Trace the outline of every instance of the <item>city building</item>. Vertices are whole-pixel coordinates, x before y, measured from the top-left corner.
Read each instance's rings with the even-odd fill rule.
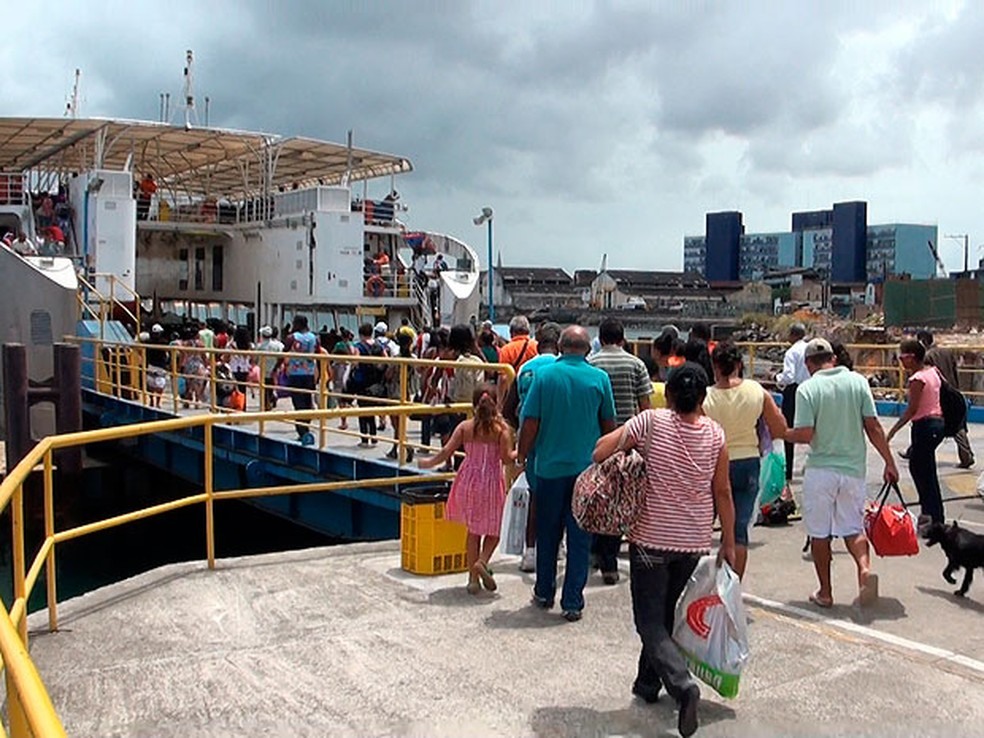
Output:
[[[739,280],[740,267],[739,263],[741,238],[744,233],[741,213],[735,211],[707,213],[705,223],[706,251],[704,275],[709,282],[723,282]]]
[[[793,212],[791,232],[745,233],[740,212],[708,213],[706,217],[706,235],[684,237],[684,270],[703,275],[710,283],[759,280],[777,269],[810,268],[834,283],[858,283],[883,280],[896,275],[907,275],[913,278],[930,278],[936,276],[936,262],[928,242],[937,243],[938,233],[936,225],[904,224],[867,225],[867,203],[860,200],[835,204],[828,210]]]

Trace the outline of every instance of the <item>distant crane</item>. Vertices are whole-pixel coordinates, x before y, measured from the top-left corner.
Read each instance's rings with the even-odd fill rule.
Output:
[[[948,278],[948,273],[944,264],[940,257],[936,248],[932,241],[928,239],[927,243],[936,263],[938,272],[941,273],[944,278]]]

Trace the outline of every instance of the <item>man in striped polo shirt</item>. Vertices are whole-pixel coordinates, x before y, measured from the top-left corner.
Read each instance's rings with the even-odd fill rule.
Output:
[[[618,318],[608,317],[601,322],[599,329],[600,350],[587,358],[590,364],[605,371],[611,382],[615,404],[617,426],[621,426],[639,412],[650,407],[650,396],[652,389],[648,371],[643,361],[624,349],[624,327]],[[606,585],[615,585],[619,580],[617,557],[621,542],[621,536],[594,535],[592,553]]]

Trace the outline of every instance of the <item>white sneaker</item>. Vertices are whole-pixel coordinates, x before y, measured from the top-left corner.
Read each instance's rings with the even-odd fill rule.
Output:
[[[536,547],[525,547],[522,555],[522,559],[519,568],[520,572],[534,572],[536,568]]]

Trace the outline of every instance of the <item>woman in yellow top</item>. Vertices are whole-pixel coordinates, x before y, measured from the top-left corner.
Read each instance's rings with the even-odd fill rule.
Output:
[[[782,438],[786,428],[786,422],[771,395],[758,382],[740,377],[743,365],[741,352],[732,342],[722,342],[715,347],[712,357],[716,384],[708,388],[703,407],[705,414],[720,424],[724,429],[729,461],[729,473],[735,510],[735,539],[736,543],[735,570],[739,577],[743,576],[747,561],[748,532],[757,498],[760,464],[757,424],[762,417],[774,438]]]

